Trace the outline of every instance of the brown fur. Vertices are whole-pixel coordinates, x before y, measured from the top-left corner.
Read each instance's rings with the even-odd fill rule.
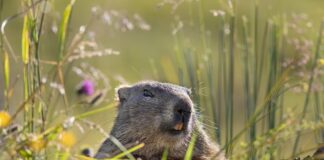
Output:
[[[118,89],[119,107],[117,118],[110,135],[118,140],[124,146],[128,148],[137,144],[138,143],[145,143],[144,147],[138,150],[133,153],[134,157],[149,160],[161,159],[163,151],[167,148],[168,150],[168,159],[184,159],[189,143],[193,134],[197,134],[197,137],[193,153],[193,159],[198,160],[205,160],[210,159],[220,152],[219,146],[212,142],[203,129],[201,124],[199,124],[190,96],[190,90],[183,87],[171,84],[152,81],[147,81],[143,82],[140,82],[132,86],[125,87],[125,86]],[[112,142],[110,138],[107,138],[103,143],[95,157],[97,159],[111,157],[122,151]],[[185,127],[181,132],[174,133],[173,127],[179,122],[179,116]],[[216,159],[221,160],[226,159],[221,152]]]

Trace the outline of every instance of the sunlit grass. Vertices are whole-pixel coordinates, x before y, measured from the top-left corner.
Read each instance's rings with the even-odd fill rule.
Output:
[[[323,81],[322,77],[324,62],[322,53],[323,21],[320,26],[314,26],[311,17],[305,18],[305,14],[281,15],[271,15],[265,18],[260,18],[265,11],[260,10],[259,3],[255,2],[252,15],[242,15],[239,11],[239,1],[223,1],[223,6],[211,11],[205,9],[204,1],[187,1],[173,4],[171,15],[175,16],[178,5],[187,6],[186,16],[180,14],[172,25],[174,29],[170,34],[174,40],[174,57],[166,57],[174,64],[168,67],[176,72],[177,83],[192,88],[192,98],[202,123],[220,145],[229,159],[284,159],[313,154],[322,144],[324,139]],[[119,51],[104,49],[93,40],[91,28],[95,28],[101,19],[111,27],[123,33],[137,28],[146,31],[152,29],[137,13],[131,18],[116,11],[106,12],[94,7],[90,22],[81,26],[77,32],[70,30],[72,18],[80,18],[74,8],[78,2],[74,0],[66,2],[64,9],[60,15],[60,20],[55,34],[56,50],[53,51],[54,59],[47,60],[49,53],[41,52],[40,46],[46,42],[43,36],[47,25],[46,6],[53,3],[49,0],[21,0],[23,10],[7,18],[1,17],[1,25],[0,46],[2,74],[4,87],[0,111],[0,143],[1,159],[15,158],[30,159],[46,158],[65,159],[73,158],[84,159],[93,159],[80,155],[79,140],[75,130],[84,135],[89,127],[102,134],[102,138],[109,138],[123,151],[109,159],[135,159],[132,153],[143,147],[143,143],[127,148],[116,139],[109,136],[103,128],[89,119],[106,111],[112,110],[115,105],[112,97],[105,97],[107,92],[112,90],[114,85],[123,81],[120,77],[111,83],[100,70],[84,63],[89,58],[101,57],[105,55],[119,55]],[[6,28],[14,20],[21,21],[20,54],[16,54],[15,44],[10,43]],[[165,64],[157,58],[150,61],[154,76],[159,80],[175,81],[170,79],[172,73],[165,69]],[[185,156],[186,160],[192,158],[196,138],[195,134],[192,138]],[[292,107],[288,101],[294,101],[293,93],[305,98],[302,103]],[[73,77],[72,72],[83,80],[71,87],[68,81]],[[215,28],[208,28],[208,21],[215,21]],[[166,148],[161,158],[166,160],[169,152]],[[312,145],[300,143],[317,139]],[[199,36],[194,37],[189,33],[196,30]],[[18,102],[19,106],[12,106],[12,101]],[[22,93],[23,99],[19,98],[17,91]],[[5,1],[0,0],[2,9]],[[91,137],[91,132],[86,134]],[[79,114],[79,110],[85,111]]]

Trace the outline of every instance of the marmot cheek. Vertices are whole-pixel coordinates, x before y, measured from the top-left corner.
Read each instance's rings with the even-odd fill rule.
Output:
[[[154,119],[150,122],[153,122],[152,125],[154,128],[159,129],[161,124],[161,118],[157,116],[156,115],[155,119]]]

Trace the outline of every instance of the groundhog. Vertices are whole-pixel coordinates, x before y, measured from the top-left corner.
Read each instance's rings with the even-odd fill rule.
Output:
[[[226,159],[220,151],[219,146],[212,142],[203,129],[197,118],[193,103],[190,97],[190,90],[184,87],[172,84],[153,81],[145,81],[129,86],[124,86],[117,89],[117,94],[119,102],[118,110],[118,114],[110,135],[118,140],[124,146],[128,147],[140,143],[144,143],[144,147],[132,153],[135,158],[146,160],[160,160],[166,148],[168,151],[168,159],[173,160],[180,160],[184,159],[187,150],[193,134],[197,135],[192,157],[195,160],[205,160],[213,159],[222,160]],[[94,158],[100,159],[112,157],[122,151],[108,137],[103,143]]]

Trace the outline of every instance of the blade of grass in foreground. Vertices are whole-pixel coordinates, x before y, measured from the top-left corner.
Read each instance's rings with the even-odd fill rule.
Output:
[[[28,23],[28,15],[25,15],[24,18],[23,26],[22,35],[22,60],[24,64],[28,64],[29,60],[29,40]]]
[[[29,49],[30,45],[29,34],[29,18],[27,13],[25,16],[24,14],[23,25],[21,43],[21,50],[23,66],[23,80],[24,86],[23,84],[24,96],[24,100],[27,101],[29,97],[30,86],[29,81],[29,58]],[[33,129],[33,121],[30,113],[29,110],[28,104],[25,105],[28,107],[24,107],[25,112],[24,113],[24,121],[26,122],[31,121],[31,122],[28,126],[28,131],[32,131]]]
[[[186,153],[185,158],[183,159],[187,160],[191,160],[193,153],[195,144],[197,137],[197,135],[195,134],[193,134],[187,150]]]
[[[5,85],[6,91],[9,87],[10,78],[9,76],[10,72],[9,57],[8,53],[5,51],[3,53],[3,66],[4,72],[2,73],[4,73],[3,77],[4,76]]]
[[[116,160],[121,158],[139,149],[143,147],[144,147],[144,143],[142,143],[140,144],[135,146],[131,148],[125,152],[123,152],[119,154],[112,158],[112,160]]]
[[[8,103],[9,99],[9,95],[8,91],[9,92],[10,76],[10,65],[8,51],[7,53],[4,49],[3,51],[3,71],[4,69],[3,75],[5,83],[5,89],[4,94],[6,98],[4,106],[6,110],[9,108],[9,104]]]
[[[64,11],[63,17],[60,28],[59,33],[59,55],[58,60],[61,60],[63,57],[63,53],[65,45],[65,42],[67,34],[67,29],[71,15],[72,9],[75,2],[75,0],[71,0],[69,4],[66,7]]]
[[[101,112],[106,110],[111,109],[113,108],[115,104],[113,103],[112,103],[108,105],[104,107],[103,107],[90,111],[83,113],[74,117],[77,119],[82,119],[92,115],[94,115],[98,113],[102,113]]]
[[[163,152],[161,160],[167,160],[168,158],[168,149],[166,147]]]

